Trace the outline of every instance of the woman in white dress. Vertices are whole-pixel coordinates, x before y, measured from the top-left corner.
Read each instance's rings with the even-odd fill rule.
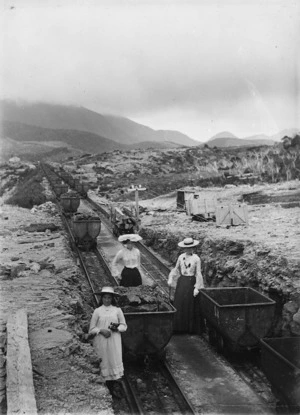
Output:
[[[137,234],[127,234],[119,236],[118,241],[123,243],[123,248],[117,253],[112,262],[112,275],[118,280],[120,273],[118,269],[119,264],[123,266],[123,269],[121,273],[120,285],[126,287],[130,287],[142,285],[141,268],[140,251],[134,245],[134,243],[143,239]]]
[[[178,243],[178,246],[184,249],[184,253],[178,257],[175,267],[170,272],[168,280],[168,284],[170,287],[174,285],[176,280],[177,280],[176,288],[174,298],[174,306],[177,311],[174,318],[174,331],[181,333],[186,332],[191,334],[194,333],[199,333],[200,327],[197,327],[203,324],[199,315],[199,302],[195,298],[199,293],[199,289],[204,287],[203,277],[201,271],[201,261],[199,256],[194,253],[194,249],[200,242],[191,238],[185,238],[184,240]]]
[[[100,375],[103,381],[107,385],[111,392],[114,386],[114,382],[121,378],[124,374],[124,370],[122,356],[122,344],[121,333],[126,331],[127,327],[124,315],[121,308],[117,307],[115,297],[117,295],[114,291],[113,287],[103,287],[100,294],[102,303],[93,313],[90,324],[89,333],[93,337],[93,345],[97,355],[101,361],[100,366]]]

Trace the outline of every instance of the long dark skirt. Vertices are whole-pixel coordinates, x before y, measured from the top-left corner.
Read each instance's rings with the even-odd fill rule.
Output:
[[[193,295],[194,287],[196,280],[195,276],[180,276],[178,280],[175,292],[174,299],[174,306],[177,311],[174,318],[174,332],[180,333],[199,334],[203,331],[203,319],[200,314],[200,298],[199,293],[195,298]]]
[[[194,333],[194,321],[195,303],[195,299],[193,296],[194,287],[196,279],[195,276],[180,276],[177,282],[174,298],[174,306],[177,311],[174,318],[174,332],[189,333]]]
[[[120,285],[126,287],[130,287],[142,285],[142,279],[139,270],[136,268],[127,268],[125,266],[121,273],[121,278]]]

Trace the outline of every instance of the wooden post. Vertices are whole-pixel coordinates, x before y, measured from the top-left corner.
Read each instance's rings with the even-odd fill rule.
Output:
[[[9,316],[7,323],[7,378],[6,382],[7,390],[7,415],[19,414],[30,415],[37,415],[37,410],[33,380],[31,356],[28,339],[28,329],[27,314],[24,309],[19,309],[16,313]]]
[[[128,190],[129,192],[135,191],[135,195],[136,213],[136,227],[138,231],[139,229],[139,193],[137,192],[146,190],[146,188],[143,188],[141,185],[137,186],[132,185]]]

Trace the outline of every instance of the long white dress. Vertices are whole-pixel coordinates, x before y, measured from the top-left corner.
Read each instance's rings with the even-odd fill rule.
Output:
[[[116,380],[122,377],[124,373],[124,370],[122,356],[122,345],[121,332],[126,331],[127,327],[124,315],[121,308],[111,305],[107,307],[103,305],[94,310],[90,324],[89,333],[93,334],[100,329],[108,329],[110,323],[119,323],[118,332],[111,331],[111,336],[107,338],[100,334],[96,335],[93,340],[93,345],[98,357],[102,359],[100,366],[101,376],[103,381],[112,380]]]

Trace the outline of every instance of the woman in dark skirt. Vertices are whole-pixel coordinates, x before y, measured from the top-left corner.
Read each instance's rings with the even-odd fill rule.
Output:
[[[140,266],[140,251],[134,246],[134,242],[136,242],[143,239],[139,235],[135,234],[127,234],[119,236],[118,240],[123,243],[123,248],[118,252],[113,260],[112,265],[112,274],[117,280],[119,277],[118,264],[122,264],[124,267],[121,273],[120,285],[126,287],[137,286],[142,285],[142,282]]]
[[[183,333],[199,333],[201,321],[199,313],[199,298],[196,298],[199,293],[199,289],[204,287],[203,278],[201,271],[201,261],[198,255],[194,254],[194,249],[200,242],[191,238],[186,238],[178,244],[179,247],[184,248],[184,253],[179,256],[175,268],[172,269],[169,275],[168,284],[170,287],[174,284],[174,280],[178,277],[174,298],[174,306],[177,311],[174,318],[174,332]]]

